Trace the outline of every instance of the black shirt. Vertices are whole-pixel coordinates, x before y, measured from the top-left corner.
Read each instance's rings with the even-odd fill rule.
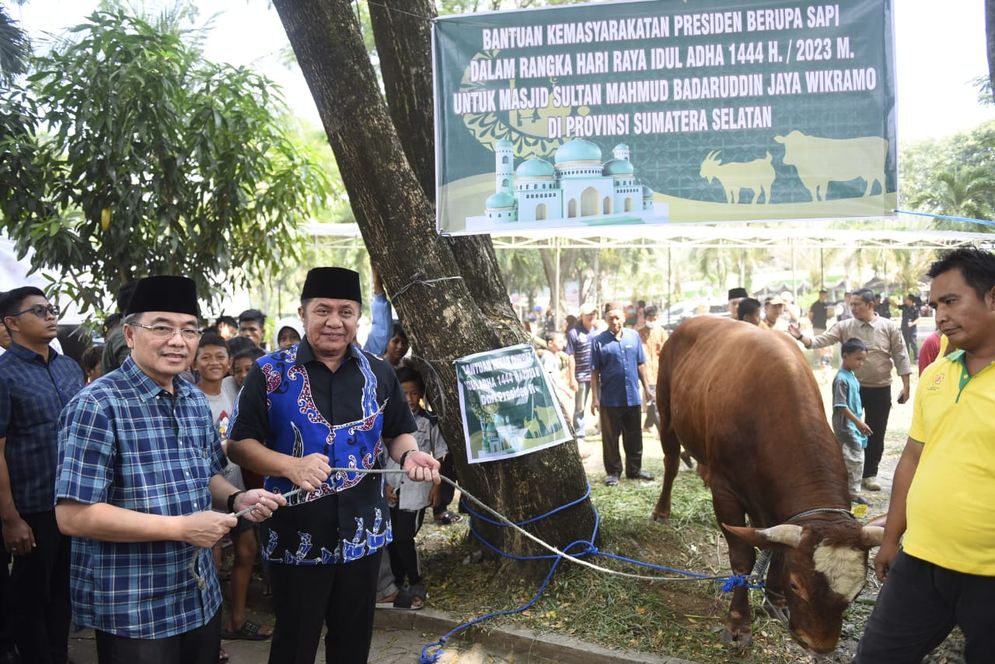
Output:
[[[384,518],[388,518],[382,492],[382,476],[369,474],[357,485],[345,491],[292,507],[277,510],[266,525],[279,536],[279,545],[270,551],[270,560],[282,558],[285,551],[294,553],[297,533],[301,531],[312,533],[313,552],[308,557],[316,557],[322,546],[332,551],[341,539],[351,537],[355,516],[367,500],[383,501]],[[316,358],[305,337],[299,344],[295,363],[304,367],[308,377],[315,406],[324,418],[332,425],[346,424],[364,418],[361,396],[365,381],[356,358],[348,355],[334,372]],[[267,404],[266,378],[258,363],[250,370],[240,393],[236,419],[229,434],[231,440],[255,439],[270,447],[271,432]],[[416,431],[416,425],[393,369],[389,364],[369,353],[364,353],[377,380],[377,403],[384,404],[382,438],[388,439]],[[268,533],[264,531],[262,541],[265,548]],[[260,360],[265,361],[277,353]]]
[[[813,329],[825,330],[827,327],[827,322],[828,318],[827,313],[827,309],[830,305],[830,303],[817,300],[811,305],[810,309],[809,316]]]
[[[354,357],[347,356],[335,372],[316,359],[306,339],[299,343],[296,363],[305,366],[316,407],[323,417],[333,425],[349,423],[364,418],[360,396],[365,380]],[[259,365],[255,364],[247,376],[239,398],[238,417],[228,437],[233,440],[251,438],[266,444],[270,433],[266,394],[266,379]],[[384,416],[382,438],[387,439],[416,431],[416,426],[393,368],[386,362],[374,355],[364,352],[377,379],[377,399],[379,403],[389,400]]]

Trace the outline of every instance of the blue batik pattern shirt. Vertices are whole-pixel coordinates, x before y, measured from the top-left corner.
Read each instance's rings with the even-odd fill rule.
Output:
[[[6,459],[14,502],[18,513],[27,514],[52,511],[54,503],[53,491],[58,460],[58,417],[63,408],[84,386],[84,375],[77,362],[49,348],[48,363],[37,353],[15,343],[0,358],[0,437],[6,437]]]
[[[207,485],[213,475],[220,473],[226,462],[206,399],[200,391],[181,378],[174,378],[174,398],[128,358],[120,368],[95,381],[70,402],[61,415],[59,441],[61,460],[57,476],[56,497],[86,504],[105,503],[137,512],[179,517],[211,509],[212,499]],[[71,561],[71,594],[75,623],[127,638],[158,639],[181,634],[205,625],[218,611],[221,604],[220,587],[210,552],[179,541],[120,543],[74,537]],[[197,569],[204,582],[200,588],[190,569],[195,556]]]

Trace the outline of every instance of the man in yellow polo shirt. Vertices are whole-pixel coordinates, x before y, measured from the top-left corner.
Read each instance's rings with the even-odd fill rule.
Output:
[[[945,639],[955,625],[960,627],[966,639],[965,656],[968,664],[992,662],[995,657],[995,415],[995,254],[975,249],[956,249],[932,265],[927,275],[932,278],[930,304],[936,311],[937,326],[959,350],[935,361],[920,377],[908,441],[895,473],[884,539],[875,560],[876,575],[884,584],[859,645],[855,664],[878,664],[918,662]]]

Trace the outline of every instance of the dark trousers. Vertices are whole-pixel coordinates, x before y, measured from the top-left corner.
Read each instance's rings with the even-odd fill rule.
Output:
[[[885,436],[892,402],[891,387],[867,387],[861,386],[860,394],[865,413],[865,422],[873,432],[869,438],[865,450],[863,478],[871,478],[876,477],[880,460],[883,454]]]
[[[944,640],[955,625],[960,627],[965,637],[965,659],[968,664],[991,663],[995,657],[995,577],[965,574],[946,569],[900,552],[894,560],[859,644],[854,664],[893,664],[918,663]]]
[[[435,503],[432,507],[434,515],[440,516],[447,511],[455,495],[455,487],[443,481],[438,488],[438,497]],[[447,477],[455,482],[458,482],[457,472],[452,453],[447,453],[441,462],[440,474]]]
[[[608,475],[620,476],[622,469],[622,460],[620,456],[618,442],[620,434],[625,454],[625,475],[633,479],[641,471],[642,439],[640,405],[621,407],[601,407],[600,415],[604,467]]]
[[[53,511],[20,515],[33,531],[36,546],[30,554],[15,556],[10,579],[10,591],[16,603],[13,615],[16,642],[22,661],[34,664],[65,664],[68,654],[68,637],[71,615],[69,592],[70,540],[59,532]]]
[[[14,627],[13,623],[14,611],[13,593],[10,581],[10,571],[11,555],[2,544],[0,539],[0,655],[14,651],[15,644],[14,639]],[[2,535],[2,525],[0,525],[0,535]]]
[[[331,664],[367,664],[371,644],[378,579],[382,550],[355,561],[336,565],[297,566],[281,564],[271,564],[273,599],[276,620],[268,664],[314,664],[323,624],[329,628],[325,638],[326,661]]]
[[[139,639],[116,636],[107,632],[95,631],[97,651],[99,664],[217,664],[221,643],[221,611],[219,610],[211,620],[201,627],[170,637],[159,639]]]
[[[917,329],[902,329],[902,335],[906,345],[911,360],[914,362],[918,360]]]
[[[406,581],[412,585],[419,584],[421,579],[415,543],[415,537],[419,531],[424,521],[425,509],[412,511],[391,507],[390,511],[393,531],[393,540],[388,546],[388,553],[395,584],[399,588],[404,587]]]

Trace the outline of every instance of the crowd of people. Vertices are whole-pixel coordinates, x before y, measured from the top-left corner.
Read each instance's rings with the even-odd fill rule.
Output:
[[[324,627],[326,661],[366,662],[376,607],[420,609],[428,597],[415,541],[429,511],[444,526],[462,518],[449,510],[454,490],[438,478],[457,476],[449,448],[425,399],[425,382],[408,356],[408,337],[375,279],[370,331],[361,345],[358,334],[363,302],[358,273],[341,268],[314,268],[303,283],[298,316],[279,319],[266,340],[267,316],[254,308],[203,327],[193,281],[184,277],[149,277],[122,287],[102,345],[86,350],[79,364],[56,350],[59,310],[37,287],[19,287],[0,296],[0,485],[4,562],[0,566],[0,662],[65,663],[70,625],[94,628],[100,662],[211,662],[227,659],[221,639],[271,640],[270,663],[313,663]],[[884,545],[875,562],[879,577],[889,577],[861,645],[860,661],[897,661],[879,653],[926,651],[956,623],[966,632],[969,653],[993,652],[990,601],[995,598],[993,451],[991,368],[995,355],[995,256],[977,250],[958,250],[933,266],[931,299],[940,335],[936,350],[914,339],[922,302],[905,297],[900,324],[884,316],[872,290],[856,289],[839,308],[821,291],[805,315],[784,296],[753,298],[743,288],[729,290],[729,311],[736,319],[792,338],[807,350],[840,347],[840,367],[833,381],[831,421],[843,454],[853,503],[867,503],[861,492],[882,489],[877,479],[892,400],[893,373],[900,377],[899,404],[911,399],[911,353],[923,369],[908,442],[895,477]],[[653,404],[657,365],[668,336],[654,305],[628,309],[616,301],[599,308],[585,303],[563,330],[547,329],[539,360],[582,446],[588,437],[600,436],[606,485],[654,479],[642,466],[642,434],[657,424]],[[248,589],[257,564],[272,594],[274,626],[249,619]],[[229,540],[232,552],[227,612],[222,613],[221,544]],[[922,623],[934,611],[946,616],[942,628],[925,635]]]
[[[267,342],[265,314],[253,308],[203,328],[193,281],[184,277],[150,277],[124,286],[118,296],[118,312],[107,321],[104,344],[85,350],[79,363],[56,350],[59,311],[39,288],[17,288],[0,296],[6,352],[0,359],[0,490],[5,560],[0,573],[0,662],[66,663],[70,625],[94,628],[100,662],[211,663],[228,659],[220,639],[272,640],[270,662],[313,662],[323,626],[328,625],[327,661],[366,662],[377,600],[414,608],[426,598],[413,541],[429,506],[439,524],[458,521],[438,483],[447,448],[423,402],[424,386],[415,368],[403,365],[408,343],[380,289],[375,294],[366,353],[356,344],[362,299],[358,273],[340,268],[317,268],[308,272],[297,317],[278,320]],[[273,595],[274,627],[248,618],[248,588],[258,564]],[[233,560],[228,583],[228,610],[222,615],[221,542],[230,542]],[[385,466],[402,471],[391,476],[331,469],[379,469]],[[379,595],[382,585],[393,586],[393,597]]]

